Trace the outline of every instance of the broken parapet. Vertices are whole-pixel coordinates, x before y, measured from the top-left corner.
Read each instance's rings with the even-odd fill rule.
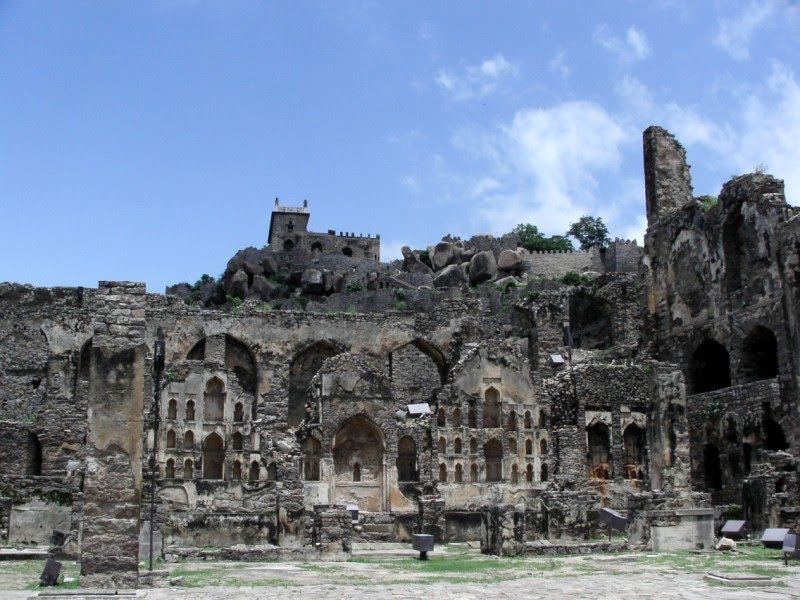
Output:
[[[661,217],[674,212],[693,199],[693,191],[689,166],[686,161],[686,151],[674,136],[661,127],[651,126],[643,132],[644,170],[647,213],[648,224],[652,226]]]

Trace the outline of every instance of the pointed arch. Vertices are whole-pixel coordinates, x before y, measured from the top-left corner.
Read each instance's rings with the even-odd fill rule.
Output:
[[[413,439],[409,436],[402,436],[398,443],[398,454],[397,463],[398,481],[418,481],[419,477],[417,465],[417,446]]]
[[[226,394],[224,382],[219,378],[215,376],[208,380],[205,388],[204,397],[203,417],[205,421],[217,422],[223,420],[224,416],[224,406]]]
[[[238,460],[234,460],[232,467],[232,474],[231,479],[235,481],[241,480],[242,476],[242,463]]]
[[[185,415],[185,421],[195,421],[195,400],[189,400],[186,402]]]
[[[190,480],[194,479],[194,463],[192,459],[188,458],[184,460],[183,477],[184,480]]]
[[[486,481],[503,481],[503,471],[502,467],[503,451],[502,444],[497,438],[491,438],[484,446],[484,453],[486,468]]]
[[[189,351],[186,356],[186,360],[193,361],[201,361],[205,360],[206,346],[206,338],[204,337],[195,343]]]
[[[173,479],[175,476],[175,461],[172,457],[166,461],[165,470],[165,478],[169,479]]]
[[[234,380],[242,391],[255,397],[257,389],[257,372],[255,356],[250,347],[242,341],[226,333],[225,338],[225,363],[226,371],[234,376]],[[229,382],[231,381],[229,374]]]
[[[176,444],[177,438],[176,433],[173,429],[169,429],[167,433],[166,440],[166,449],[176,449]]]
[[[203,479],[219,480],[223,479],[224,446],[222,438],[216,433],[211,433],[203,441]]]
[[[168,401],[167,418],[169,420],[173,420],[177,419],[177,400],[173,398]]]
[[[185,433],[183,443],[183,450],[193,450],[194,446],[194,434],[192,430],[187,430]]]
[[[483,417],[483,424],[484,428],[495,428],[500,427],[501,415],[500,394],[493,386],[486,389],[484,394]]]
[[[243,451],[243,436],[241,432],[237,431],[233,433],[231,440],[233,451]]]

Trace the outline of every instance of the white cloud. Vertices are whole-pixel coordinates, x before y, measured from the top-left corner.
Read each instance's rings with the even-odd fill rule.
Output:
[[[595,41],[602,47],[616,56],[623,63],[628,64],[637,61],[643,60],[649,56],[651,51],[647,38],[643,32],[634,26],[630,26],[625,34],[624,39],[614,34],[607,25],[603,24],[596,29],[594,36]]]
[[[401,250],[403,246],[409,246],[413,245],[405,241],[398,241],[388,240],[381,239],[381,261],[387,262],[403,258]]]
[[[550,70],[557,74],[563,79],[567,79],[572,71],[566,61],[566,56],[562,49],[550,60],[549,65]]]
[[[474,198],[478,198],[501,187],[501,184],[494,177],[483,177],[475,184],[470,193],[470,196]]]
[[[591,212],[597,185],[596,175],[603,171],[616,170],[621,160],[620,146],[626,136],[622,126],[598,104],[574,100],[551,107],[520,111],[489,143],[486,156],[492,163],[492,178],[506,191],[487,194],[478,210],[482,223],[488,223],[493,231],[504,232],[521,222],[535,223],[545,232],[559,233],[566,230],[578,214]]]
[[[734,171],[741,173],[752,172],[757,165],[764,164],[770,173],[785,180],[788,200],[800,201],[800,84],[795,73],[783,63],[773,62],[765,81],[748,86],[732,87],[727,118],[715,118],[695,107],[680,105],[674,102],[659,102],[653,99],[649,89],[642,82],[630,77],[623,78],[617,86],[617,92],[626,103],[626,111],[649,123],[661,123],[676,136],[686,147],[701,146],[715,157],[725,176]]]
[[[741,12],[729,18],[719,19],[718,28],[713,40],[715,44],[721,48],[732,57],[738,60],[744,60],[749,58],[749,47],[753,34],[761,27],[775,14],[778,7],[778,1],[750,1]]]
[[[732,159],[740,172],[751,172],[757,164],[765,164],[769,172],[785,180],[788,200],[800,201],[800,85],[793,71],[783,64],[774,62],[765,85],[757,87],[752,93],[742,98],[740,117],[741,121],[736,133],[727,143],[725,150]]]
[[[466,100],[478,97],[485,97],[499,90],[504,79],[517,73],[517,68],[502,55],[498,53],[494,57],[484,60],[478,65],[467,66],[460,75],[443,69],[437,74],[436,83],[458,100]]]

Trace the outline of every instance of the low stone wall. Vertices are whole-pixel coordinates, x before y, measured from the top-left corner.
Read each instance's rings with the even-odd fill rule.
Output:
[[[596,542],[574,543],[563,542],[556,544],[551,544],[546,541],[524,543],[521,554],[529,556],[581,555],[601,553],[608,553],[629,551],[630,547],[626,541]]]

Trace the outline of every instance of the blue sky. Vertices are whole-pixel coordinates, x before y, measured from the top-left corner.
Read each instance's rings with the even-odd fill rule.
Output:
[[[381,234],[384,260],[397,258],[400,246],[424,247],[447,235],[502,234],[521,222],[532,222],[547,234],[563,233],[582,213],[603,216],[613,237],[640,239],[645,227],[640,132],[652,123],[674,132],[687,148],[696,194],[715,194],[729,177],[762,166],[785,181],[789,202],[800,202],[800,5],[797,1],[525,2],[283,2],[175,0],[115,2],[0,2],[0,279],[40,285],[94,286],[101,278],[147,281],[149,291],[162,292],[166,284],[222,273],[228,259],[241,247],[265,245],[273,198],[293,206],[308,198],[312,230]]]

